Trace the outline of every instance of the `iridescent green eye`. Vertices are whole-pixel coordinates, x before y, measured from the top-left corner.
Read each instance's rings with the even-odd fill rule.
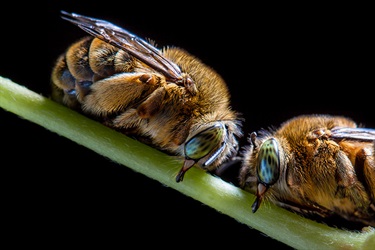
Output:
[[[260,182],[266,185],[272,185],[277,181],[279,177],[280,167],[280,163],[278,147],[278,143],[274,138],[270,138],[263,143],[259,151],[257,168],[257,172],[258,178]]]
[[[204,157],[209,154],[212,150],[220,145],[223,140],[225,129],[224,125],[218,123],[213,126],[206,129],[200,132],[191,138],[185,145],[185,157],[194,160],[198,160]]]

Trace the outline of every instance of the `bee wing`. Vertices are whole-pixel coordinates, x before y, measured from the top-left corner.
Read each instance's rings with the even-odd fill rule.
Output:
[[[91,35],[100,39],[114,46],[127,52],[133,56],[162,74],[167,78],[175,82],[181,82],[184,80],[181,74],[181,70],[176,64],[162,56],[159,50],[147,42],[124,29],[106,21],[85,16],[73,13],[69,13],[61,10],[62,18],[76,25]]]
[[[345,128],[339,127],[331,130],[331,138],[339,140],[344,140],[342,139],[348,140],[365,141],[372,142],[370,141],[375,141],[375,129],[367,128]]]

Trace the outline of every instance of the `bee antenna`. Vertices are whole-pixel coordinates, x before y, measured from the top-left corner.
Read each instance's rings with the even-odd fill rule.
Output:
[[[257,133],[256,132],[252,132],[250,135],[250,141],[254,147],[255,149],[257,146],[256,140],[257,138]]]

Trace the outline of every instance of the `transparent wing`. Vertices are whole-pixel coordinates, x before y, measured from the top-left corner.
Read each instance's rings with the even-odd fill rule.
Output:
[[[125,51],[162,74],[169,80],[178,83],[183,83],[187,80],[182,76],[180,68],[176,64],[162,56],[159,50],[144,40],[132,34],[126,30],[111,23],[104,20],[97,19],[73,13],[69,13],[61,10],[63,20],[64,19],[76,25],[91,35],[100,39],[116,47]]]
[[[346,140],[365,141],[369,141],[367,142],[375,141],[375,129],[367,128],[344,128],[338,127],[331,130],[331,137],[332,139],[341,140]]]

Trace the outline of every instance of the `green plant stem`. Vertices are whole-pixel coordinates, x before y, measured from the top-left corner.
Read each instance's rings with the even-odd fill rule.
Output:
[[[164,185],[174,189],[215,209],[219,212],[227,215],[238,221],[296,249],[374,249],[375,243],[375,230],[370,230],[366,232],[353,232],[330,227],[307,219],[270,204],[263,204],[262,208],[255,215],[251,211],[251,205],[255,197],[251,194],[240,189],[216,177],[212,176],[197,168],[193,168],[187,172],[183,182],[176,183],[175,176],[182,165],[182,159],[170,156],[121,134],[71,110],[5,78],[0,77],[0,107],[21,117],[42,126],[51,131],[63,136],[108,158],[158,181]]]

